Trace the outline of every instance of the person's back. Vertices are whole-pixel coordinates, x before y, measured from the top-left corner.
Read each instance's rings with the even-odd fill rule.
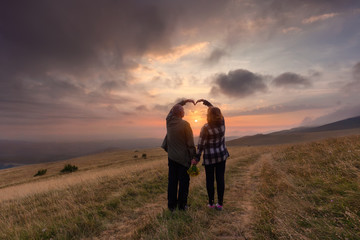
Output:
[[[195,104],[194,101],[189,99],[190,100],[185,100],[173,106],[166,119],[167,134],[164,139],[162,146],[163,149],[168,152],[168,164],[169,168],[168,187],[168,208],[172,211],[174,211],[178,205],[179,210],[186,210],[190,179],[187,170],[196,151],[194,143],[192,130],[189,123],[182,119],[184,116],[184,110],[182,106],[189,102],[191,102]]]
[[[215,107],[209,102],[203,99],[201,99],[196,102],[203,102],[204,105],[208,106],[207,122],[201,130],[199,139],[197,152],[194,159],[191,162],[196,165],[200,160],[202,152],[204,152],[203,159],[203,165],[205,166],[206,178],[206,184],[209,200],[208,207],[217,209],[218,210],[222,210],[224,192],[225,188],[225,177],[224,179],[226,160],[229,156],[229,154],[225,144],[225,121],[219,108]],[[218,196],[218,203],[214,206],[214,175],[216,175],[217,190]]]
[[[178,162],[178,163],[187,167],[190,166],[190,162],[195,152],[195,148],[193,138],[193,134],[189,123],[181,118],[175,116],[171,116],[167,118],[167,139],[168,157],[174,161]]]
[[[205,165],[214,163],[226,160],[229,155],[225,143],[225,123],[223,119],[220,123],[215,125],[206,123],[203,127],[201,131],[201,135],[199,139],[200,144],[197,149],[204,152],[203,156]]]

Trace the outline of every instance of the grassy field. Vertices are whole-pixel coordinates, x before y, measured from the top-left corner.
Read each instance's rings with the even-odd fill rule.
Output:
[[[26,166],[0,171],[0,239],[245,239],[360,239],[360,136],[352,136],[299,144],[264,147],[229,147],[231,157],[227,160],[224,210],[220,212],[206,208],[207,198],[203,166],[199,176],[192,177],[189,196],[190,209],[186,212],[170,212],[166,209],[167,175],[167,154],[160,149],[147,149],[140,152],[128,151],[111,151],[61,162]],[[75,164],[80,170],[69,174],[59,174],[65,164]],[[48,169],[44,176],[33,177],[39,169]],[[146,152],[146,159],[140,157]]]

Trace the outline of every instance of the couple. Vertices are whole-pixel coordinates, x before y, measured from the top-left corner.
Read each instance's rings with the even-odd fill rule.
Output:
[[[215,107],[207,100],[201,99],[195,103],[193,99],[187,99],[175,104],[170,111],[166,119],[167,134],[161,147],[168,153],[168,164],[169,168],[168,185],[168,207],[170,211],[174,211],[177,206],[179,210],[184,210],[188,207],[187,202],[189,188],[190,178],[187,172],[191,164],[197,165],[200,160],[203,151],[203,165],[205,166],[206,178],[206,184],[209,202],[207,207],[222,210],[223,204],[223,198],[225,186],[224,178],[226,158],[230,157],[225,145],[225,126],[224,119],[219,108]],[[189,123],[182,119],[184,116],[184,110],[183,106],[187,103],[193,103],[195,106],[199,101],[208,107],[207,116],[207,123],[202,127],[198,144],[197,151],[194,144],[193,133]],[[218,202],[215,206],[214,202],[214,175],[216,175]]]

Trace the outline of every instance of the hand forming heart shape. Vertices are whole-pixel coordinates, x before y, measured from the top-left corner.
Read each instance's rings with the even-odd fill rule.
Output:
[[[184,104],[185,102],[185,104],[189,102],[190,104],[190,102],[194,104],[195,105],[197,105],[197,103],[202,102],[203,104],[204,105],[209,107],[213,105],[208,101],[204,99],[200,99],[195,102],[193,99],[187,99],[183,101]]]

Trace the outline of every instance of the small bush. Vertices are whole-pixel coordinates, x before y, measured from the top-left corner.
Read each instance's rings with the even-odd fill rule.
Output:
[[[136,155],[134,155],[133,158],[138,158],[138,156]]]
[[[62,168],[61,173],[69,173],[74,172],[78,170],[78,167],[74,165],[68,164],[66,165],[65,165],[63,169]]]
[[[42,175],[46,174],[47,170],[48,169],[42,169],[38,170],[38,171],[34,176],[34,177],[38,176],[42,176]]]
[[[147,158],[147,154],[145,153],[143,153],[142,156],[142,158],[146,159]]]

